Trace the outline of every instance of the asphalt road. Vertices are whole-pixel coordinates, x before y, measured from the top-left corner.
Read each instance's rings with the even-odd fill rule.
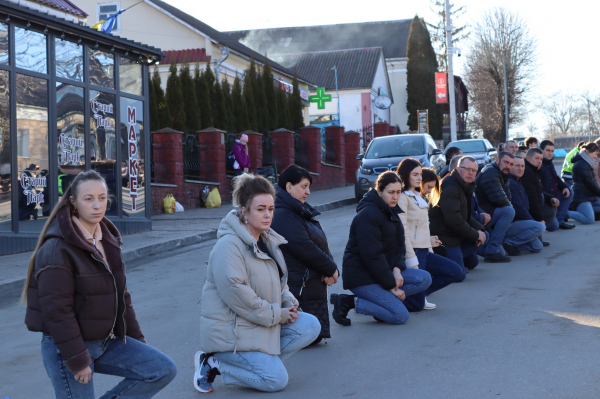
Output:
[[[553,244],[540,254],[520,256],[508,264],[495,265],[482,263],[463,283],[453,285],[427,298],[439,307],[435,310],[412,314],[407,324],[399,326],[381,324],[368,317],[350,312],[352,327],[341,327],[332,322],[332,337],[327,344],[303,350],[286,361],[291,380],[284,391],[269,395],[270,398],[560,398],[600,398],[600,271],[596,249],[600,228],[599,223],[589,226],[577,226],[576,230],[548,233],[545,238]],[[196,398],[202,396],[192,388],[193,357],[198,345],[199,304],[210,245],[182,253],[171,253],[130,270],[128,282],[140,322],[149,343],[171,356],[180,368],[176,380],[156,397],[174,399]],[[11,306],[0,310],[0,397],[14,399],[53,398],[52,388],[42,364],[39,346],[40,334],[28,332],[23,324],[24,306]],[[336,261],[340,264],[354,207],[348,207],[324,213],[320,218],[327,233]],[[223,385],[217,376],[213,398],[264,397],[268,395],[251,390]],[[117,381],[114,377],[95,375],[97,396]],[[331,291],[341,292],[341,282]]]

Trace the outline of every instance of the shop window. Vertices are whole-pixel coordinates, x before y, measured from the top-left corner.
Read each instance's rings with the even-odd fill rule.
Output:
[[[121,120],[120,127],[121,142],[122,196],[122,205],[124,215],[132,217],[145,217],[145,189],[146,185],[145,176],[145,157],[144,144],[145,146],[144,133],[143,102],[121,97],[120,106],[120,116]]]
[[[89,79],[91,84],[114,89],[114,58],[113,54],[108,53],[93,49],[89,49]]]
[[[116,126],[115,111],[115,96],[111,94],[90,90],[90,108],[91,106],[90,125],[90,144],[91,165],[92,169],[96,170],[105,178],[111,198],[115,200],[117,182],[122,178],[120,168],[117,173],[116,159],[117,151],[117,147],[115,131]],[[118,215],[117,205],[113,202],[106,215]]]
[[[18,158],[17,163],[19,183],[16,188],[18,192],[18,202],[19,232],[39,232],[51,210],[51,197],[50,188],[47,180],[49,171],[48,150],[48,95],[47,80],[25,75],[17,74],[16,78],[17,92],[17,133],[21,132],[20,136],[17,141],[17,153],[23,155]]]
[[[67,189],[74,178],[81,172],[85,170],[84,104],[83,89],[76,86],[56,82],[56,86],[57,138],[58,151],[57,149],[58,167],[58,198],[60,198]]]
[[[0,23],[0,64],[9,64],[9,33],[7,24]]]
[[[142,68],[141,63],[121,57],[119,63],[119,80],[120,90],[132,94],[140,96],[142,95]]]
[[[12,231],[11,219],[11,163],[10,140],[10,123],[9,100],[9,71],[0,71],[0,231]]]
[[[57,38],[55,41],[56,76],[58,78],[63,78],[80,81],[83,81],[83,46],[69,41],[61,40]]]
[[[97,4],[97,18],[96,22],[107,19],[114,14],[120,10],[120,2],[110,2],[108,3],[101,3]],[[121,33],[121,16],[119,15],[116,19],[115,23],[112,28],[111,33]]]
[[[17,67],[41,73],[47,73],[47,60],[46,35],[33,31],[18,27],[15,27],[15,53],[16,65]]]

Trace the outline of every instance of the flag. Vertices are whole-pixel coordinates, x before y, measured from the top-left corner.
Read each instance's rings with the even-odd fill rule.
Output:
[[[105,20],[102,20],[93,25],[91,28],[100,31],[107,33],[111,32],[115,23],[117,16],[124,12],[127,9],[122,9],[117,12],[118,13],[113,14]]]

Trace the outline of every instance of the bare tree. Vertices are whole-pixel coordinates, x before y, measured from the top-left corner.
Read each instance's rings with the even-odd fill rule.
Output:
[[[550,96],[547,100],[542,101],[539,105],[540,109],[548,120],[550,124],[556,128],[558,135],[566,136],[571,134],[575,131],[576,125],[579,122],[582,115],[581,110],[581,104],[574,94],[559,91]]]
[[[437,15],[435,23],[426,23],[430,32],[432,44],[435,50],[440,71],[447,71],[447,46],[445,26],[446,26],[446,19],[445,0],[431,0],[430,10]],[[468,38],[470,33],[468,32],[469,24],[456,27],[452,30],[452,46]],[[453,4],[451,4],[452,20],[454,25],[457,25],[457,20],[466,13],[466,6],[461,6],[455,9]]]
[[[538,131],[538,127],[537,126],[533,120],[529,119],[526,124],[526,128],[529,134],[529,136],[535,136],[536,132]]]
[[[508,112],[510,125],[522,122],[527,103],[527,98],[536,77],[537,61],[537,42],[529,32],[527,25],[518,15],[504,8],[494,8],[483,15],[474,27],[469,52],[466,57],[465,79],[470,95],[470,123],[475,129],[479,128],[490,141],[498,143],[506,138],[504,91],[503,54],[505,52],[508,93]]]

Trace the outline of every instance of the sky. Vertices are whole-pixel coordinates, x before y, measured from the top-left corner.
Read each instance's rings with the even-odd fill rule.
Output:
[[[537,39],[539,68],[536,84],[530,98],[530,119],[542,130],[547,123],[535,104],[559,91],[579,93],[600,93],[600,79],[592,72],[600,63],[600,53],[597,39],[600,35],[597,28],[600,11],[600,0],[574,0],[568,1],[542,0],[454,0],[455,7],[466,6],[466,12],[454,25],[473,24],[487,11],[495,7],[501,6],[517,13],[527,24],[533,37]],[[166,0],[167,2],[220,31],[256,29],[392,20],[413,18],[416,14],[428,21],[437,21],[436,15],[431,11],[429,0],[381,0],[374,2],[351,0],[340,1],[336,0],[230,0],[226,2],[205,2],[185,0]],[[462,50],[463,57],[454,57],[454,73],[460,76],[468,43],[457,44]],[[510,130],[512,135],[526,134],[525,126],[516,126]]]

